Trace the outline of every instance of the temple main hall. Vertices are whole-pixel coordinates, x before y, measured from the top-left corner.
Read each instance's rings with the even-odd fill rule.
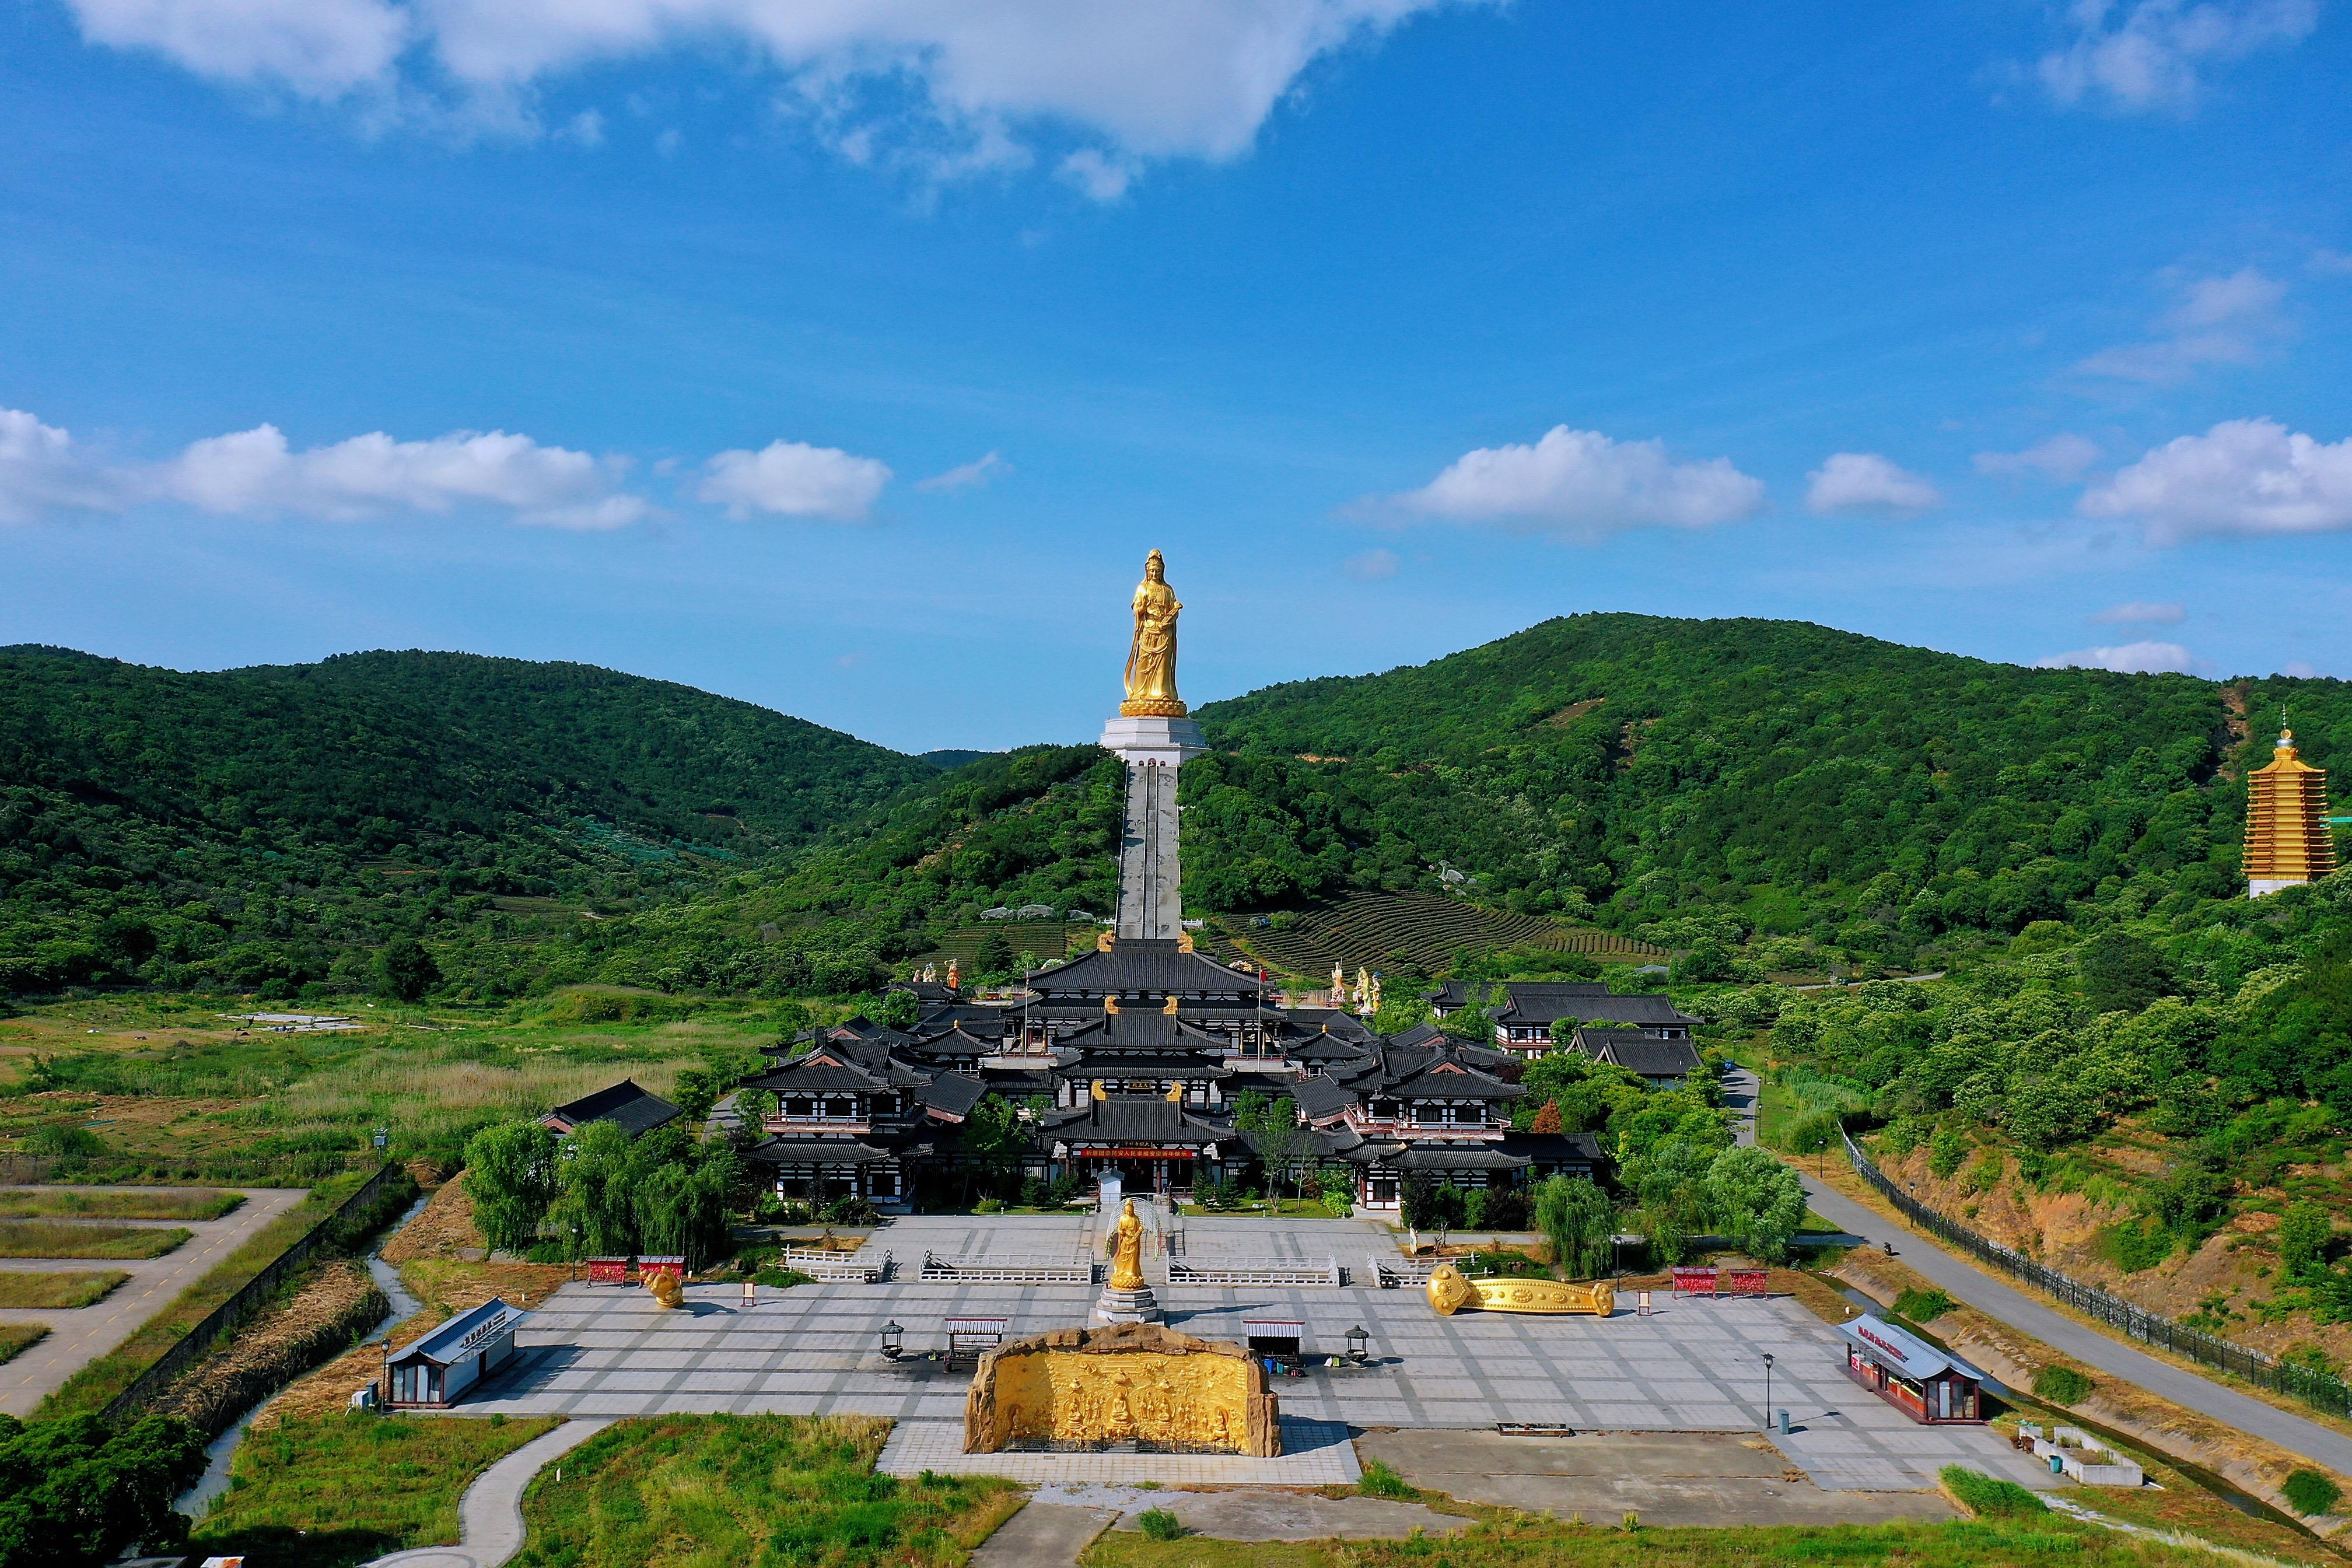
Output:
[[[1382,1037],[1357,1010],[1284,1006],[1262,973],[1197,952],[1182,921],[1179,779],[1182,764],[1210,748],[1175,689],[1176,601],[1156,550],[1137,591],[1126,696],[1100,742],[1128,764],[1118,912],[1091,951],[1026,972],[1015,994],[977,998],[952,985],[910,981],[919,1015],[907,1030],[856,1017],[775,1048],[776,1063],[744,1087],[774,1091],[778,1104],[750,1155],[785,1196],[862,1195],[894,1212],[969,1184],[976,1164],[1006,1177],[1000,1143],[982,1152],[967,1137],[990,1096],[1014,1110],[1020,1176],[1091,1178],[1115,1169],[1128,1190],[1185,1197],[1206,1184],[1265,1184],[1266,1141],[1236,1126],[1235,1101],[1253,1089],[1277,1104],[1302,1131],[1276,1155],[1295,1173],[1346,1172],[1360,1208],[1393,1210],[1412,1174],[1465,1187],[1508,1186],[1557,1173],[1598,1173],[1605,1157],[1590,1136],[1515,1129],[1510,1112],[1535,1041],[1463,1039],[1426,1025]],[[1587,1016],[1609,1017],[1612,1002],[1638,1028],[1663,1002],[1594,987],[1578,1005]]]

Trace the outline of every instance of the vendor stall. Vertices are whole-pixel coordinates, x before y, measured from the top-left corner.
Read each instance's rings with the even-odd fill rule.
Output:
[[[1920,1423],[1974,1422],[1983,1420],[1980,1387],[1984,1373],[1876,1316],[1865,1315],[1836,1328],[1846,1342],[1847,1374]]]

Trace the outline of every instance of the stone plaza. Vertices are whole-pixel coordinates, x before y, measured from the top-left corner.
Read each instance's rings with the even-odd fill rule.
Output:
[[[1289,1320],[1303,1324],[1308,1357],[1340,1356],[1351,1327],[1367,1331],[1367,1362],[1277,1379],[1286,1442],[1281,1458],[1144,1453],[962,1455],[961,1423],[969,1370],[937,1360],[949,1318],[1002,1318],[1011,1337],[1084,1323],[1094,1288],[920,1280],[924,1254],[971,1267],[990,1259],[1090,1257],[1095,1218],[908,1216],[880,1229],[866,1246],[892,1253],[896,1267],[885,1280],[757,1289],[747,1308],[740,1286],[692,1286],[680,1310],[662,1311],[644,1290],[572,1284],[554,1294],[522,1327],[517,1363],[466,1403],[467,1412],[614,1416],[675,1412],[864,1413],[895,1419],[885,1469],[982,1470],[1031,1481],[1320,1485],[1357,1479],[1352,1434],[1386,1429],[1494,1430],[1499,1422],[1595,1433],[1761,1433],[1768,1427],[1765,1355],[1771,1355],[1771,1406],[1790,1412],[1791,1431],[1769,1440],[1822,1490],[1918,1491],[1934,1488],[1939,1467],[1955,1462],[2046,1488],[2049,1473],[1981,1426],[1919,1426],[1845,1377],[1843,1342],[1813,1313],[1789,1299],[1673,1299],[1658,1291],[1647,1317],[1627,1293],[1611,1318],[1434,1312],[1420,1289],[1363,1284],[1370,1259],[1400,1257],[1388,1227],[1364,1221],[1193,1218],[1185,1226],[1189,1260],[1338,1260],[1351,1282],[1342,1287],[1207,1288],[1155,1283],[1171,1326],[1206,1339],[1242,1340],[1245,1319]],[[881,1353],[885,1324],[900,1324],[906,1352],[895,1362]]]

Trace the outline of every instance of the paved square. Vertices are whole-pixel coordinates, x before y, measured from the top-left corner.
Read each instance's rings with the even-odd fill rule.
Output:
[[[1582,1431],[1758,1432],[1766,1426],[1763,1354],[1774,1355],[1772,1405],[1789,1410],[1796,1429],[1773,1442],[1824,1489],[1932,1489],[1939,1467],[1953,1461],[2046,1488],[2049,1475],[1980,1426],[1920,1426],[1844,1377],[1843,1341],[1793,1300],[1663,1300],[1646,1319],[1623,1307],[1612,1319],[1433,1313],[1419,1290],[1349,1288],[1161,1289],[1170,1326],[1209,1339],[1241,1339],[1245,1317],[1302,1321],[1309,1354],[1339,1352],[1356,1324],[1368,1331],[1371,1363],[1276,1380],[1286,1428],[1490,1428],[1496,1420],[1557,1423]],[[920,1282],[920,1257],[1077,1256],[1094,1231],[1091,1219],[900,1219],[867,1245],[893,1251],[901,1268],[890,1280],[760,1290],[747,1309],[737,1287],[690,1287],[683,1308],[664,1313],[642,1289],[567,1285],[522,1325],[517,1365],[465,1405],[469,1413],[629,1415],[672,1411],[866,1412],[899,1420],[889,1454],[928,1453],[940,1469],[959,1429],[968,1373],[929,1360],[887,1361],[878,1351],[884,1323],[899,1322],[908,1352],[942,1349],[948,1316],[1005,1317],[1013,1337],[1084,1323],[1095,1288]],[[1189,1221],[1187,1256],[1358,1258],[1394,1246],[1381,1228],[1364,1222]],[[1244,1463],[1222,1457],[1167,1456],[1171,1473],[1136,1469],[1138,1456],[1000,1456],[1008,1474],[1036,1469],[1040,1479],[1174,1479],[1176,1469]],[[1353,1467],[1348,1444],[1326,1445]]]

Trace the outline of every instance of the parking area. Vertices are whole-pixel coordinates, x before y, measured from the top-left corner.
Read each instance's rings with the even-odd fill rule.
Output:
[[[1844,1378],[1843,1341],[1791,1300],[1660,1300],[1654,1316],[1637,1317],[1627,1301],[1612,1319],[1434,1313],[1417,1289],[1189,1289],[1160,1291],[1170,1325],[1209,1339],[1240,1339],[1247,1317],[1303,1321],[1309,1354],[1339,1352],[1352,1326],[1367,1331],[1370,1363],[1276,1380],[1285,1420],[1332,1429],[1487,1429],[1501,1422],[1559,1425],[1580,1433],[1758,1433],[1767,1426],[1764,1355],[1773,1356],[1771,1405],[1790,1411],[1793,1432],[1772,1440],[1813,1485],[1827,1490],[1905,1491],[1932,1489],[1939,1467],[1954,1461],[2046,1487],[2049,1478],[1980,1426],[1921,1427]],[[518,1365],[467,1405],[468,1410],[613,1416],[673,1411],[861,1412],[943,1429],[893,1438],[935,1455],[952,1452],[969,1373],[920,1355],[943,1347],[948,1317],[1003,1317],[1012,1337],[1084,1323],[1093,1289],[920,1282],[909,1266],[893,1281],[761,1289],[747,1309],[736,1287],[692,1287],[681,1310],[663,1313],[643,1290],[573,1284],[556,1293],[522,1328]],[[922,1250],[962,1258],[1075,1251],[1092,1230],[1077,1219],[900,1221],[872,1241],[919,1265]],[[1337,1243],[1392,1245],[1367,1224],[1195,1221],[1188,1242],[1197,1255],[1210,1233],[1241,1228],[1232,1255],[1316,1257]],[[898,1322],[908,1356],[894,1363],[881,1353],[883,1328]]]

